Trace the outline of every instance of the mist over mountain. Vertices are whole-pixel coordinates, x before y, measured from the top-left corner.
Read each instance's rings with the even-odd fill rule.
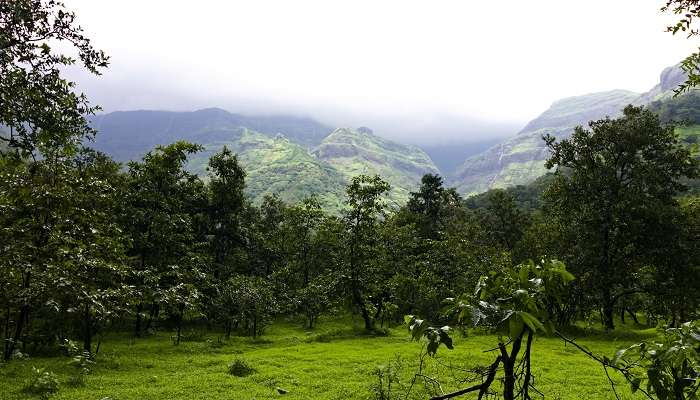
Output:
[[[476,122],[472,125],[459,118],[446,116],[442,122],[423,115],[421,123],[412,124],[400,119],[393,124],[380,119],[371,120],[371,128],[340,128],[308,117],[289,115],[256,115],[230,112],[220,108],[210,108],[185,112],[140,110],[102,114],[93,117],[91,123],[99,132],[94,147],[107,153],[119,161],[137,160],[156,146],[184,140],[204,145],[207,150],[190,161],[190,170],[206,176],[206,158],[226,145],[237,152],[249,174],[249,194],[258,201],[266,194],[276,194],[287,201],[296,202],[311,194],[322,196],[325,204],[334,209],[342,202],[344,185],[354,176],[360,174],[381,174],[393,185],[391,199],[398,203],[405,201],[424,173],[436,173],[441,175],[462,194],[469,195],[495,188],[526,184],[547,172],[543,164],[549,155],[541,136],[548,134],[561,138],[567,137],[577,125],[586,126],[589,121],[618,115],[627,104],[655,104],[672,96],[672,90],[685,76],[676,66],[664,69],[657,85],[643,94],[622,90],[614,90],[570,97],[553,102],[549,108],[519,129],[503,124]],[[484,136],[475,136],[480,129]]]

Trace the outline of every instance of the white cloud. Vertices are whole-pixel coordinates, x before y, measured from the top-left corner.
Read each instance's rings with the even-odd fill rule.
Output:
[[[137,108],[188,109],[215,106],[246,112],[294,112],[315,116],[333,124],[361,124],[365,121],[397,121],[397,126],[420,125],[445,114],[455,121],[477,120],[523,123],[539,114],[555,100],[567,96],[617,88],[641,91],[651,88],[663,68],[682,59],[696,44],[663,32],[667,20],[660,13],[661,0],[586,0],[493,1],[455,0],[427,1],[393,0],[250,0],[246,1],[66,0],[66,5],[76,11],[89,36],[112,56],[112,65],[101,79],[79,77],[79,81],[91,97],[108,110]]]

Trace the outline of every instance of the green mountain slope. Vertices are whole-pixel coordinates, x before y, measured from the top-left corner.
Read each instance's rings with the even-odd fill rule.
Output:
[[[463,194],[473,194],[483,192],[490,189],[507,187],[530,183],[547,172],[544,166],[548,153],[541,137],[545,134],[550,134],[557,138],[565,138],[571,134],[575,126],[587,126],[589,121],[603,118],[607,116],[614,118],[620,115],[623,108],[628,104],[647,105],[653,109],[663,110],[673,118],[686,117],[695,113],[700,114],[700,97],[694,94],[673,98],[673,89],[686,78],[684,74],[677,66],[666,68],[662,73],[658,84],[646,93],[640,94],[622,90],[616,90],[568,98],[556,102],[546,111],[526,125],[519,134],[502,142],[480,154],[468,158],[457,170],[451,182]]]
[[[178,140],[185,140],[196,143],[207,143],[219,140],[226,140],[232,130],[244,127],[273,137],[280,132],[293,142],[308,148],[318,145],[324,137],[330,133],[332,129],[311,119],[285,116],[246,116],[232,113],[216,108],[212,108],[189,112],[149,111],[127,111],[98,115],[91,118],[91,125],[99,131],[93,147],[109,154],[118,161],[138,160],[148,151],[157,145],[168,144]]]
[[[556,137],[567,137],[576,125],[586,125],[589,121],[609,116],[614,117],[621,113],[621,109],[638,98],[640,94],[618,90],[562,99],[556,102],[546,111],[537,118],[526,125],[519,134],[493,147],[478,155],[468,158],[457,170],[452,183],[464,194],[474,194],[494,188],[501,188],[528,183],[547,172],[543,164],[548,154],[541,136],[550,134]]]
[[[187,168],[203,177],[207,175],[206,169],[209,158],[225,145],[237,154],[240,162],[247,174],[246,183],[246,191],[254,201],[260,201],[266,194],[276,194],[285,202],[297,202],[311,195],[316,195],[320,202],[328,209],[338,209],[343,200],[344,192],[344,177],[331,166],[317,159],[303,147],[292,142],[282,135],[271,137],[243,128],[230,130],[228,140],[218,140],[203,144],[206,150],[196,154],[189,160]]]
[[[99,131],[93,147],[110,155],[118,161],[137,160],[156,146],[169,144],[181,139],[203,145],[206,150],[195,155],[188,161],[188,169],[205,178],[208,158],[226,145],[236,153],[247,174],[247,192],[255,202],[267,194],[276,194],[286,202],[296,202],[315,194],[327,209],[339,210],[344,199],[345,186],[353,176],[360,174],[379,174],[393,186],[389,199],[396,203],[403,203],[408,197],[409,192],[417,188],[423,173],[439,173],[431,158],[417,147],[398,144],[375,135],[368,128],[332,130],[309,119],[286,117],[247,117],[217,109],[207,109],[192,112],[140,111],[117,112],[94,117],[91,123]]]
[[[328,136],[322,142],[313,152],[316,157],[332,166],[337,170],[348,180],[352,177],[361,174],[379,174],[392,185],[392,189],[389,196],[392,201],[401,204],[407,200],[410,192],[418,187],[421,177],[427,173],[438,174],[438,170],[428,155],[417,147],[404,145],[384,139],[374,134],[368,128],[359,128],[355,130],[342,128],[337,129]]]

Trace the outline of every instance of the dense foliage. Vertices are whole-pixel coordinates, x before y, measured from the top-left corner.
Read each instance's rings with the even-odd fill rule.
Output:
[[[595,120],[566,139],[544,136],[551,155],[545,167],[556,171],[531,186],[492,191],[465,201],[436,174],[423,174],[418,191],[407,193],[407,203],[391,208],[386,202],[392,186],[380,176],[360,174],[349,179],[341,212],[327,213],[314,195],[291,205],[272,194],[255,203],[245,195],[246,175],[236,154],[226,147],[208,157],[206,179],[187,171],[186,164],[204,147],[184,141],[158,147],[124,167],[84,145],[92,132],[84,116],[93,110],[60,74],[60,68],[74,61],[51,50],[44,39],[66,40],[77,48],[85,68],[94,73],[108,61],[73,25],[74,16],[57,1],[0,1],[0,124],[9,128],[0,155],[0,325],[3,336],[3,359],[8,361],[40,348],[66,348],[83,368],[98,351],[103,332],[122,330],[141,337],[161,328],[173,330],[173,344],[180,344],[186,324],[198,324],[256,338],[276,316],[302,316],[304,326],[313,329],[321,315],[341,309],[361,316],[367,334],[381,334],[385,324],[401,323],[405,314],[413,338],[427,340],[426,354],[435,356],[440,344],[453,348],[449,324],[478,326],[499,333],[494,363],[482,370],[482,382],[459,393],[478,391],[480,397],[491,394],[496,372],[503,370],[502,397],[528,399],[535,389],[532,366],[533,337],[599,314],[606,329],[614,329],[614,315],[646,316],[646,320],[667,328],[665,340],[639,344],[602,363],[619,371],[639,390],[645,380],[648,393],[659,398],[694,398],[698,385],[698,340],[697,323],[700,301],[700,200],[684,196],[687,180],[698,177],[698,156],[655,113],[642,107],[627,106],[620,118]],[[54,392],[55,377],[39,369],[29,386],[34,391]],[[71,339],[81,339],[83,351],[77,353]],[[239,374],[241,363],[233,362],[230,373]]]

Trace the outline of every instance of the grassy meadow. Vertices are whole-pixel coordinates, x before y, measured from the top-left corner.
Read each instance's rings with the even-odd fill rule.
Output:
[[[96,363],[83,383],[77,385],[70,380],[79,370],[68,364],[69,358],[56,355],[36,356],[0,365],[0,400],[38,398],[23,391],[32,367],[45,368],[58,376],[61,388],[50,399],[121,400],[142,399],[374,399],[372,385],[378,383],[376,367],[390,365],[395,368],[397,357],[400,361],[399,380],[391,385],[404,393],[417,369],[421,344],[410,341],[404,326],[389,329],[386,336],[368,337],[361,334],[360,321],[348,318],[326,319],[312,331],[304,330],[298,321],[280,321],[269,327],[264,336],[258,339],[233,337],[226,342],[220,332],[188,331],[188,337],[178,346],[173,345],[169,332],[162,331],[150,337],[135,339],[126,334],[109,336],[103,339]],[[534,370],[537,388],[545,394],[545,399],[615,399],[601,367],[580,352],[556,338],[537,338],[534,347]],[[466,369],[479,365],[488,365],[495,356],[487,351],[495,346],[496,338],[487,334],[463,336],[455,334],[455,350],[441,348],[436,359],[425,358],[424,373],[429,376],[446,370],[446,365]],[[595,352],[612,356],[617,348],[655,334],[653,329],[632,328],[628,325],[611,334],[604,335],[598,330],[570,333]],[[468,386],[457,382],[469,374],[446,373],[442,377],[442,389],[447,392]],[[235,360],[242,360],[255,370],[247,376],[240,377],[229,374],[228,365]],[[420,379],[411,391],[417,398],[429,398]],[[636,399],[619,378],[621,398]]]

